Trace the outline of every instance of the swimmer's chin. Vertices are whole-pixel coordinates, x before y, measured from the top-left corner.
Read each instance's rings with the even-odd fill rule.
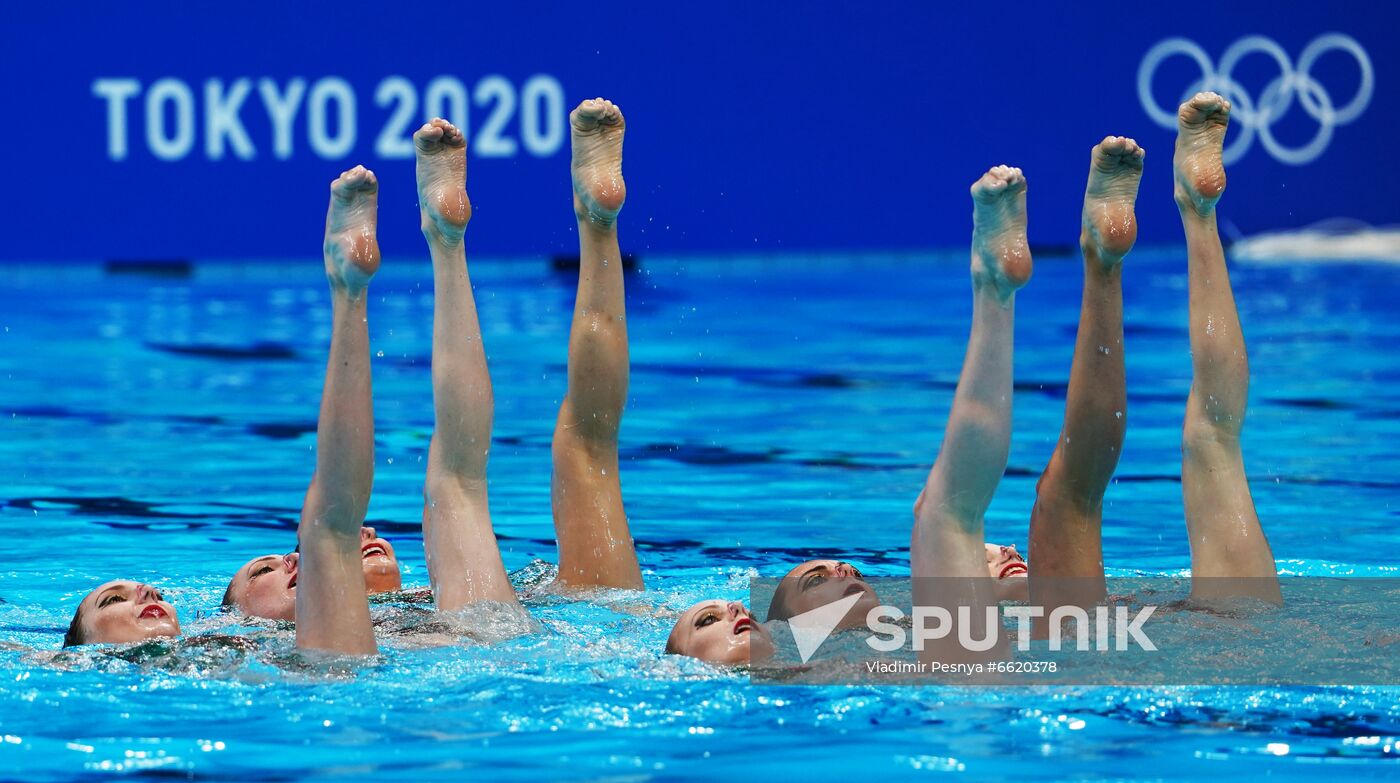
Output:
[[[1027,573],[1022,572],[1017,574],[1005,576],[997,579],[995,583],[996,601],[1001,602],[1021,602],[1028,601],[1030,597],[1029,587],[1030,583]]]

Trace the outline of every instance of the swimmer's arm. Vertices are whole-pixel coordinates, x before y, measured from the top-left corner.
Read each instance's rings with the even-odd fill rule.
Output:
[[[298,533],[301,554],[296,599],[297,647],[349,654],[374,654],[377,650],[370,622],[360,552],[360,528],[364,519],[373,478],[373,412],[365,295],[354,297],[333,287],[333,332],[318,424],[316,470],[305,498]]]

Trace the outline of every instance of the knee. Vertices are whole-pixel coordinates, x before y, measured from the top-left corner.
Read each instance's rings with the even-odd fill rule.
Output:
[[[1226,427],[1208,419],[1194,418],[1188,420],[1183,428],[1182,443],[1182,457],[1198,461],[1215,459],[1239,450],[1239,427]]]
[[[627,343],[627,334],[624,323],[618,315],[595,309],[586,309],[575,314],[575,327],[572,333],[574,340],[583,345],[593,346],[606,351],[625,350]]]
[[[444,504],[453,505],[459,504],[475,494],[485,492],[485,477],[477,478],[446,470],[430,468],[424,483],[423,492],[425,504],[431,507]]]
[[[1216,442],[1218,433],[1216,425],[1204,416],[1189,416],[1183,426],[1181,443],[1183,452],[1189,452],[1197,450]]]

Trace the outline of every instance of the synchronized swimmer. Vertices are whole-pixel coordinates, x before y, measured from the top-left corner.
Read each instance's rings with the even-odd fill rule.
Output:
[[[295,621],[298,647],[364,655],[376,651],[366,595],[400,589],[402,580],[393,547],[363,525],[373,478],[373,419],[365,289],[381,263],[376,234],[378,180],[372,172],[358,165],[332,182],[323,252],[333,303],[333,329],[317,432],[317,465],[300,514],[297,552],[253,558],[233,575],[222,603],[251,616]],[[553,503],[560,562],[556,585],[563,589],[642,588],[641,573],[622,503],[617,442],[629,377],[623,272],[615,222],[627,195],[620,167],[625,120],[618,106],[601,99],[583,101],[571,114],[573,200],[580,242],[580,274],[568,354],[568,389],[560,410],[553,442]],[[466,140],[458,128],[436,118],[413,134],[421,225],[433,263],[434,301],[432,376],[436,426],[429,449],[423,518],[424,544],[433,598],[439,611],[452,612],[478,602],[494,602],[519,610],[519,603],[503,565],[488,510],[486,472],[494,413],[494,398],[463,244],[472,209],[466,191]],[[63,644],[118,643],[180,635],[175,609],[151,586],[121,580],[106,583],[82,599]]]
[[[910,556],[913,577],[962,577],[982,602],[1029,600],[1041,605],[1087,605],[1105,599],[1101,509],[1126,433],[1126,390],[1123,347],[1121,264],[1136,240],[1135,202],[1145,153],[1131,138],[1109,137],[1093,148],[1083,213],[1084,291],[1061,436],[1039,483],[1030,521],[1031,570],[1017,550],[984,542],[983,518],[1006,467],[1010,445],[1015,294],[1032,276],[1025,212],[1026,179],[1016,167],[995,166],[973,184],[972,328],[942,447],[915,504]],[[378,180],[359,165],[332,182],[323,255],[333,300],[333,329],[317,433],[316,468],[302,508],[295,553],[255,557],[232,575],[222,605],[249,616],[295,621],[297,647],[357,656],[377,651],[366,595],[403,589],[394,547],[363,524],[373,478],[373,419],[365,290],[381,263],[376,234]],[[568,386],[553,433],[552,508],[560,559],[556,589],[580,593],[601,588],[642,589],[642,576],[622,500],[617,442],[630,374],[617,218],[627,195],[620,165],[625,122],[618,106],[601,98],[582,102],[571,114],[573,199],[580,243],[580,272],[568,352]],[[1215,205],[1226,186],[1221,151],[1231,105],[1215,93],[1199,93],[1180,107],[1174,193],[1187,236],[1193,381],[1183,431],[1182,477],[1195,599],[1245,596],[1278,603],[1276,567],[1250,497],[1239,439],[1248,391],[1248,363],[1216,224]],[[465,138],[451,123],[436,118],[414,133],[421,224],[434,269],[432,378],[435,420],[424,487],[423,539],[436,610],[449,613],[485,601],[525,614],[505,571],[488,509],[486,472],[495,403],[463,245],[472,207],[465,191]],[[132,642],[181,634],[175,610],[149,585],[113,580],[88,593],[76,610],[63,645]],[[740,601],[712,600],[682,612],[669,637],[665,651],[725,664],[757,663],[773,653],[771,631]],[[814,559],[797,565],[779,583],[765,619],[771,623],[861,592],[843,624],[856,625],[879,600],[860,572],[847,562]],[[915,579],[915,603],[941,600],[926,593],[932,580]]]
[[[1109,137],[1093,148],[1080,232],[1086,277],[1062,433],[1039,483],[1030,523],[1030,567],[1011,549],[984,543],[983,518],[1007,466],[1011,431],[1013,333],[1016,291],[1030,280],[1032,265],[1026,231],[1026,180],[1018,168],[995,166],[972,185],[974,220],[971,260],[974,303],[971,336],[940,451],[915,504],[910,556],[916,606],[938,604],[942,597],[926,593],[959,577],[973,590],[964,600],[974,604],[1029,598],[1037,606],[1089,605],[1106,598],[1102,546],[1102,504],[1125,438],[1127,409],[1122,320],[1122,261],[1136,241],[1135,202],[1146,153],[1132,139]],[[1246,478],[1239,436],[1245,415],[1249,376],[1246,352],[1216,224],[1215,206],[1226,185],[1221,151],[1231,104],[1216,93],[1200,93],[1181,105],[1174,160],[1174,195],[1187,237],[1190,338],[1193,378],[1183,430],[1182,475],[1194,599],[1207,600],[1237,596],[1281,602],[1274,558],[1256,514]],[[666,650],[720,663],[756,662],[773,654],[772,635],[741,601],[710,600],[692,606],[676,621]],[[782,620],[855,593],[863,593],[838,627],[857,626],[879,599],[859,571],[848,563],[814,559],[791,569],[775,590],[767,621]],[[953,660],[959,650],[935,652]]]

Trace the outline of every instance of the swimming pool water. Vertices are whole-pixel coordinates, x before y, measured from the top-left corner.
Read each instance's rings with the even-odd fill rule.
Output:
[[[122,772],[208,779],[336,777],[393,779],[669,779],[697,772],[779,779],[821,774],[861,778],[962,770],[979,779],[1193,779],[1208,775],[1388,777],[1400,772],[1400,701],[1395,688],[924,688],[777,686],[660,653],[675,612],[704,597],[746,597],[750,576],[778,576],[799,559],[828,555],[850,559],[870,575],[906,575],[911,506],[936,451],[967,336],[970,305],[963,253],[734,259],[648,258],[628,282],[633,383],[623,431],[623,489],[649,591],[640,599],[598,604],[537,597],[528,602],[541,630],[505,643],[422,648],[407,637],[384,640],[381,661],[352,675],[289,666],[290,632],[258,631],[257,653],[185,652],[170,666],[139,665],[86,654],[51,662],[78,598],[105,578],[141,578],[165,589],[189,634],[222,626],[212,614],[232,570],[253,555],[290,549],[299,504],[312,468],[315,419],[329,334],[329,305],[318,260],[196,266],[191,277],[106,276],[98,265],[6,269],[7,306],[0,313],[0,532],[8,554],[0,564],[0,779],[55,780]],[[1244,449],[1259,514],[1286,574],[1394,576],[1400,475],[1400,329],[1391,304],[1400,268],[1297,264],[1233,269],[1254,375]],[[497,400],[490,478],[493,516],[508,569],[555,559],[549,501],[549,436],[561,393],[574,278],[539,261],[481,260],[472,267]],[[1184,253],[1177,248],[1135,251],[1125,269],[1130,432],[1105,506],[1105,560],[1116,573],[1182,573],[1188,561],[1178,479],[1180,422],[1189,380]],[[419,526],[423,467],[432,421],[429,369],[432,287],[427,259],[390,257],[370,290],[378,472],[368,520],[396,545],[409,587],[427,584]],[[1058,433],[1079,304],[1079,263],[1044,257],[1018,303],[1015,426],[1009,470],[986,521],[989,539],[1024,547],[1035,482]]]

